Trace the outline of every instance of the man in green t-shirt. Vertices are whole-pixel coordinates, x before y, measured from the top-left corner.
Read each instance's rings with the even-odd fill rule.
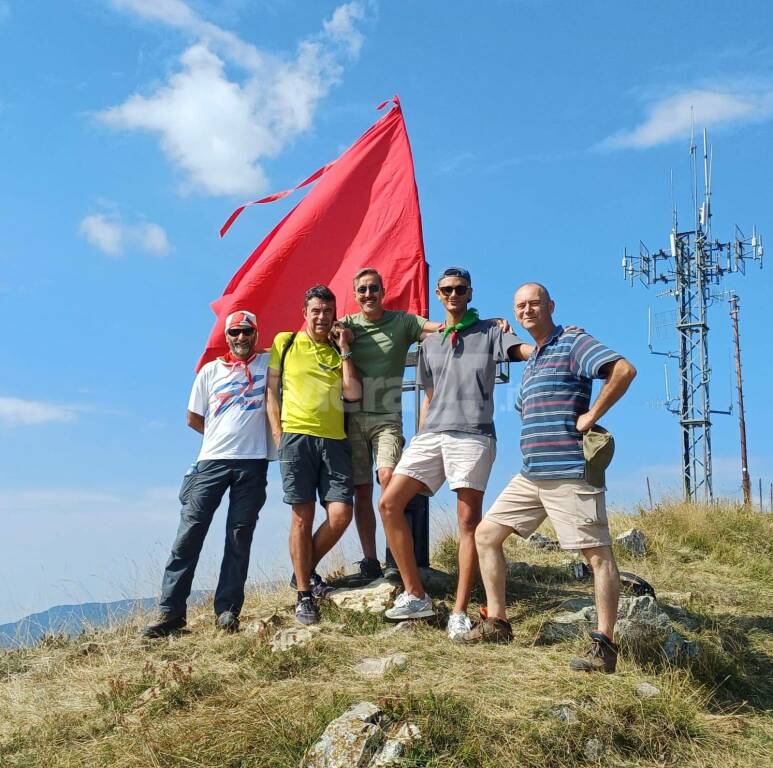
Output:
[[[361,388],[344,330],[340,328],[333,329],[336,313],[335,296],[325,285],[316,285],[305,293],[303,313],[306,323],[298,334],[280,333],[275,337],[268,364],[268,387],[267,412],[273,436],[278,448],[285,503],[292,506],[290,550],[294,568],[293,583],[298,592],[295,612],[296,622],[312,625],[320,620],[315,597],[324,597],[329,588],[314,570],[317,564],[342,536],[352,517],[352,481],[351,452],[344,428],[343,398],[355,401],[361,397]],[[326,510],[326,520],[312,533],[317,495]],[[331,343],[332,338],[338,345],[338,351]]]
[[[351,332],[353,360],[362,380],[363,400],[348,415],[348,435],[352,449],[353,477],[355,489],[354,515],[364,557],[360,564],[361,575],[377,579],[382,573],[376,550],[376,520],[372,501],[373,485],[372,467],[375,461],[377,475],[383,493],[401,456],[404,441],[402,423],[402,384],[407,352],[411,345],[439,328],[440,324],[407,312],[384,309],[385,289],[381,275],[375,269],[367,267],[358,271],[353,279],[354,297],[361,309],[359,313],[342,317],[341,324]]]

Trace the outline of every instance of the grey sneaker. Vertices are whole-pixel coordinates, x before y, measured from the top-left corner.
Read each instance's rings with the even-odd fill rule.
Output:
[[[461,636],[472,629],[472,624],[466,613],[460,613],[452,613],[448,620],[447,627],[447,634],[452,641],[458,642]]]
[[[334,588],[327,584],[321,576],[313,569],[309,578],[312,593],[315,598],[320,599],[326,598],[328,594],[334,590]],[[290,581],[290,585],[292,589],[297,590],[297,581],[294,572]]]
[[[320,615],[319,610],[313,597],[304,597],[297,600],[295,610],[295,618],[297,622],[303,625],[310,625],[319,623],[320,619]]]
[[[401,584],[402,580],[398,569],[394,566],[386,566],[383,571],[383,578],[392,583]]]
[[[216,627],[224,632],[233,633],[238,632],[240,623],[238,616],[231,611],[225,611],[218,615],[216,621]]]
[[[423,597],[417,597],[407,592],[402,592],[396,599],[393,607],[385,611],[384,615],[386,619],[397,621],[434,617],[435,613],[431,598],[425,594]]]

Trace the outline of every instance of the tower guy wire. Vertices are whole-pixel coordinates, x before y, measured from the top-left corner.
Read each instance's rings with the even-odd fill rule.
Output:
[[[713,499],[711,415],[732,412],[712,410],[710,400],[711,369],[708,340],[708,311],[714,302],[727,297],[718,288],[726,274],[738,272],[745,275],[747,262],[754,261],[762,268],[763,244],[755,226],[748,237],[736,226],[732,240],[711,239],[712,154],[704,128],[703,133],[703,200],[698,205],[698,173],[697,150],[693,133],[690,144],[692,175],[692,192],[695,211],[694,226],[690,229],[680,230],[676,209],[673,205],[669,249],[651,253],[640,240],[638,257],[625,250],[622,262],[624,276],[632,286],[637,278],[647,288],[663,284],[664,290],[657,296],[670,296],[676,301],[676,326],[679,349],[664,351],[654,350],[650,331],[648,345],[651,353],[677,361],[679,376],[679,390],[673,397],[667,390],[665,407],[677,416],[680,424],[680,442],[684,498],[690,500]]]

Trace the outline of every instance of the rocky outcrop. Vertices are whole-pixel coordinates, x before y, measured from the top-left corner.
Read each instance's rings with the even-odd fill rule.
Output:
[[[623,597],[619,600],[616,639],[621,645],[642,655],[662,655],[670,664],[698,656],[698,646],[681,634],[668,615],[651,596],[637,597]],[[568,601],[560,612],[552,616],[541,628],[537,641],[543,643],[552,643],[583,635],[594,629],[597,623],[597,616],[594,604],[582,605],[586,598],[579,598],[576,602]]]
[[[408,658],[406,654],[402,653],[395,653],[384,657],[376,658],[366,658],[354,666],[354,671],[364,677],[373,679],[383,677],[387,674],[396,670],[404,669],[408,663]]]
[[[613,542],[635,556],[642,557],[646,554],[646,536],[642,531],[636,528],[631,528],[616,536]]]
[[[348,610],[372,613],[380,613],[387,609],[399,590],[399,586],[382,578],[371,582],[364,586],[349,588],[341,588],[333,590],[328,596],[329,600],[339,607]]]
[[[301,768],[386,768],[397,765],[412,744],[420,738],[419,728],[411,723],[404,723],[398,726],[388,723],[381,709],[373,703],[363,701],[353,706],[342,715],[329,723],[319,740],[311,747],[301,763]]]

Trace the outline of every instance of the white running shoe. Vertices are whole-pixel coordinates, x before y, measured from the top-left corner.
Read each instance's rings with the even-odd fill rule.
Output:
[[[466,613],[459,612],[461,613],[452,613],[448,621],[447,628],[448,636],[452,641],[456,641],[464,633],[472,629],[472,624]]]
[[[435,616],[431,598],[425,594],[423,597],[417,597],[410,593],[404,590],[396,599],[392,608],[388,609],[384,614],[385,618],[392,620],[399,621],[423,618],[429,618]]]

